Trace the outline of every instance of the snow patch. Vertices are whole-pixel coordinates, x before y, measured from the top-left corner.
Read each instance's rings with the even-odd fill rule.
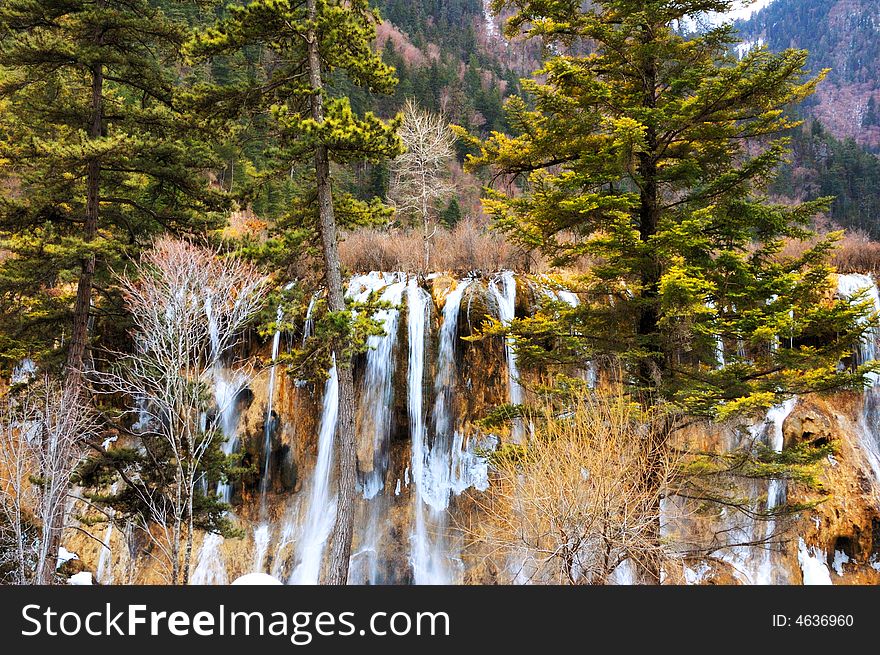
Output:
[[[61,567],[67,562],[72,560],[79,559],[78,555],[76,553],[69,551],[65,548],[62,545],[59,549],[56,569]]]

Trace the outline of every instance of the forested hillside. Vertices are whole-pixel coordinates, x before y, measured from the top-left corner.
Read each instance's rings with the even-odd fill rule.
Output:
[[[822,122],[826,105],[846,89],[873,89],[872,47],[866,40],[872,2],[792,5],[788,42],[742,44],[726,23],[682,33],[707,10],[735,10],[734,0],[451,0],[3,0],[0,4],[0,582],[19,584],[225,584],[233,580],[277,584],[705,584],[876,583],[880,578],[880,291],[873,275],[880,267],[880,165],[868,149],[878,107],[865,95],[859,122]],[[781,0],[754,18],[769,30],[788,18]],[[826,77],[820,59],[839,58],[840,71]]]
[[[809,65],[812,70],[831,69],[827,80],[804,108],[823,123],[838,138],[852,138],[876,152],[880,145],[880,123],[877,112],[877,104],[880,100],[880,81],[876,72],[880,69],[880,3],[876,0],[775,0],[771,4],[736,26],[747,43],[763,43],[776,52],[789,47],[807,48],[810,52]]]

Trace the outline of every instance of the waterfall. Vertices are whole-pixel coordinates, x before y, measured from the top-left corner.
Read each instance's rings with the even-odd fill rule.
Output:
[[[265,496],[269,486],[269,469],[271,450],[271,437],[274,426],[273,411],[274,393],[276,381],[276,361],[279,355],[281,334],[280,329],[276,329],[273,337],[269,378],[267,389],[267,407],[264,428],[264,459],[261,483],[261,502],[265,504]],[[279,305],[276,316],[276,322],[280,324],[283,318],[283,308]]]
[[[299,561],[290,578],[290,584],[318,584],[325,545],[335,520],[336,510],[335,499],[330,498],[330,481],[333,458],[333,452],[338,414],[338,383],[337,370],[334,362],[325,385],[322,411],[318,441],[318,458],[313,472],[307,517],[297,551]]]
[[[384,477],[388,463],[388,441],[390,434],[392,399],[392,378],[394,366],[393,350],[397,340],[400,309],[405,283],[398,281],[389,285],[381,295],[380,300],[390,304],[389,308],[375,312],[374,319],[382,324],[385,334],[369,336],[368,343],[367,360],[362,403],[367,424],[366,428],[371,434],[373,457],[372,469],[365,474],[363,485],[363,496],[371,500],[384,486]]]
[[[513,320],[515,316],[516,288],[516,280],[512,271],[503,271],[500,276],[502,287],[500,290],[495,279],[489,283],[489,290],[496,299],[499,307],[499,319],[503,325],[509,325]],[[509,403],[513,405],[522,405],[522,388],[519,382],[519,373],[517,365],[516,356],[512,341],[508,339],[505,344],[505,349],[508,368]],[[518,418],[513,421],[512,439],[516,444],[522,440],[523,430],[522,420]]]
[[[114,528],[114,523],[115,511],[111,508],[107,510],[108,523],[103,536],[103,544],[101,547],[97,566],[95,576],[96,581],[102,585],[112,585],[114,578],[112,566],[112,553],[111,544]],[[113,483],[110,490],[111,495],[116,495],[118,488],[118,481]]]
[[[782,452],[784,444],[783,424],[793,410],[797,402],[797,398],[791,398],[769,409],[763,422],[749,427],[750,434],[755,438],[766,437],[768,447],[777,453]],[[752,584],[767,585],[776,583],[776,578],[773,557],[775,549],[766,543],[760,557],[750,559],[747,563],[750,570],[750,576]],[[777,477],[769,481],[767,494],[766,511],[771,512],[785,502],[786,491],[785,482]],[[763,538],[772,538],[776,526],[775,520],[771,519],[766,521],[763,527]],[[758,533],[758,525],[753,525],[753,532]]]
[[[362,493],[367,505],[357,551],[352,555],[350,578],[354,583],[375,584],[380,583],[380,540],[389,522],[387,512],[389,504],[388,495],[383,493],[386,473],[389,465],[389,453],[393,396],[394,351],[397,340],[401,301],[406,284],[401,273],[389,277],[383,276],[381,284],[390,283],[383,289],[379,299],[390,306],[374,312],[373,319],[382,325],[383,334],[370,336],[367,343],[366,365],[360,406],[359,441],[369,443],[373,457],[363,453],[361,465],[364,469],[362,479]]]
[[[221,415],[221,430],[224,440],[221,449],[224,455],[231,455],[239,445],[237,431],[239,418],[238,409],[238,397],[245,385],[244,376],[234,376],[230,379],[227,373],[217,367],[214,377],[214,393],[217,410]],[[231,486],[226,482],[219,482],[217,492],[219,497],[225,503],[229,503],[231,498]]]
[[[265,560],[269,544],[269,526],[266,524],[262,524],[255,528],[254,533],[255,556],[254,557],[253,573],[259,573],[263,572]]]
[[[437,370],[434,382],[435,400],[432,414],[434,425],[434,439],[426,458],[427,466],[425,470],[423,498],[434,510],[441,511],[446,509],[449,501],[451,468],[450,464],[453,433],[453,399],[456,377],[455,351],[460,305],[464,293],[470,281],[462,281],[447,296],[443,309],[438,348]]]
[[[190,578],[190,585],[227,585],[228,581],[225,562],[220,551],[220,546],[224,540],[221,535],[213,533],[207,533],[204,537],[197,559],[197,564]]]
[[[840,274],[838,278],[838,295],[846,299],[852,298],[860,292],[867,291],[867,299],[873,303],[873,312],[880,312],[880,292],[874,279],[870,275],[854,274]],[[860,365],[877,359],[877,343],[880,336],[880,326],[875,324],[860,342],[856,350],[856,364]],[[880,381],[880,373],[872,373],[868,376],[876,387]]]
[[[470,282],[462,280],[447,296],[443,307],[438,348],[437,370],[434,382],[435,400],[432,415],[434,427],[433,443],[428,447],[422,404],[425,338],[429,297],[412,282],[408,289],[409,311],[408,331],[410,344],[408,382],[408,411],[410,418],[412,442],[412,475],[415,488],[415,523],[410,545],[410,558],[413,569],[413,576],[415,584],[451,584],[454,574],[445,534],[446,526],[446,512],[452,491],[460,486],[455,481],[454,446],[458,445],[453,427],[453,396],[455,384],[455,349],[461,300]]]
[[[407,328],[409,348],[408,361],[408,414],[410,425],[411,447],[411,467],[415,487],[414,502],[414,528],[410,538],[410,557],[415,584],[431,584],[443,579],[434,571],[433,564],[438,558],[432,557],[426,522],[424,493],[425,489],[426,431],[423,403],[425,341],[430,295],[419,287],[417,279],[413,278],[409,282],[407,288]]]
[[[873,473],[875,488],[880,487],[880,429],[876,426],[880,426],[880,373],[871,372],[867,376],[873,385],[865,391],[862,413],[859,422],[860,446]],[[867,298],[873,302],[875,312],[880,312],[880,292],[872,276],[857,274],[838,275],[838,295],[844,298],[851,298],[861,291],[867,291]],[[878,359],[877,343],[880,333],[880,326],[874,324],[858,345],[855,354],[855,363],[859,365]]]
[[[817,547],[809,548],[802,537],[799,538],[798,559],[803,576],[803,585],[833,585],[827,563],[827,559],[824,552]]]
[[[725,367],[726,362],[723,337],[720,333],[715,335],[714,352],[716,363],[716,368],[720,369]],[[713,311],[716,311],[716,305],[712,300],[706,303],[707,308]]]

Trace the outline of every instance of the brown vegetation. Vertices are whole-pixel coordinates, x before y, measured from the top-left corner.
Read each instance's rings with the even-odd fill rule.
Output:
[[[637,569],[652,570],[665,558],[665,546],[655,538],[661,499],[667,491],[674,467],[665,456],[659,455],[648,432],[644,414],[618,390],[591,396],[580,396],[564,414],[548,406],[535,419],[535,432],[524,447],[501,450],[494,458],[496,474],[485,500],[480,502],[484,517],[469,535],[477,542],[490,545],[501,559],[498,569],[508,571],[512,578],[541,583],[570,584],[607,584],[617,569],[626,562]]]
[[[522,270],[534,270],[536,265],[522,250],[509,243],[501,233],[493,231],[476,219],[464,219],[452,229],[438,228],[433,238],[434,246],[431,262],[432,268],[437,271],[466,272],[477,270],[494,271],[505,269]],[[344,265],[350,271],[369,271],[373,270],[414,272],[421,271],[424,263],[423,236],[420,230],[400,230],[364,229],[346,235],[340,246],[340,255]]]
[[[880,272],[880,243],[871,240],[866,233],[855,231],[849,231],[837,245],[831,259],[831,264],[841,273],[875,273]],[[788,240],[780,254],[781,259],[791,259],[801,255],[808,248],[815,244],[815,240],[806,241]]]

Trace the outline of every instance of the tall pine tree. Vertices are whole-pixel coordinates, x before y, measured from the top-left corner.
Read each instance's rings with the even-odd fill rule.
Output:
[[[4,187],[0,205],[0,245],[8,254],[0,266],[0,302],[3,306],[1,355],[8,362],[27,356],[50,362],[66,358],[68,374],[77,379],[87,357],[90,326],[103,319],[107,334],[119,323],[119,303],[114,301],[108,271],[130,257],[159,232],[202,232],[216,222],[209,211],[221,205],[221,196],[209,187],[207,174],[216,163],[200,132],[175,111],[175,87],[179,73],[180,48],[188,36],[186,26],[148,0],[9,0],[0,4],[0,96],[7,103],[0,120],[0,157]]]
[[[372,113],[356,116],[347,97],[334,94],[333,80],[348,77],[348,82],[378,93],[390,93],[396,81],[392,70],[373,49],[378,15],[365,0],[255,0],[242,6],[230,5],[228,16],[201,34],[191,43],[191,51],[196,57],[221,59],[251,48],[260,48],[264,64],[261,74],[227,84],[204,84],[194,89],[193,104],[208,118],[259,117],[278,143],[265,175],[291,176],[298,171],[304,178],[301,197],[295,199],[290,213],[280,222],[281,232],[275,239],[299,241],[303,233],[316,235],[320,241],[328,314],[323,324],[329,328],[323,348],[328,366],[332,359],[338,371],[339,403],[337,430],[338,493],[336,522],[325,581],[330,584],[346,584],[348,572],[353,528],[356,480],[355,401],[351,357],[352,349],[358,340],[353,334],[355,324],[345,303],[337,231],[339,225],[387,215],[377,202],[362,202],[335,190],[332,164],[344,165],[354,161],[380,162],[399,154],[398,121],[384,122]],[[299,251],[282,253],[284,260],[299,257]]]
[[[871,363],[855,370],[840,365],[868,327],[858,319],[870,311],[867,303],[835,300],[827,258],[835,236],[822,239],[797,257],[780,256],[784,239],[810,239],[810,218],[828,206],[828,199],[788,206],[770,203],[763,190],[786,155],[787,139],[780,135],[793,125],[785,110],[810,95],[825,73],[810,77],[804,70],[807,52],[790,50],[777,54],[756,47],[739,61],[730,54],[736,36],[726,25],[687,39],[674,30],[680,20],[733,7],[731,0],[598,0],[588,4],[563,0],[496,0],[495,8],[514,10],[506,30],[541,38],[554,52],[572,52],[551,57],[534,79],[523,81],[533,105],[514,97],[507,108],[514,135],[492,134],[470,166],[488,166],[518,192],[489,191],[484,206],[501,228],[526,249],[537,249],[559,266],[587,257],[592,266],[576,280],[582,303],[514,321],[510,328],[522,363],[616,361],[623,371],[619,379],[643,405],[663,416],[653,434],[658,455],[667,451],[677,415],[719,418],[765,409],[792,394],[863,384]],[[659,568],[650,572],[659,582]]]

